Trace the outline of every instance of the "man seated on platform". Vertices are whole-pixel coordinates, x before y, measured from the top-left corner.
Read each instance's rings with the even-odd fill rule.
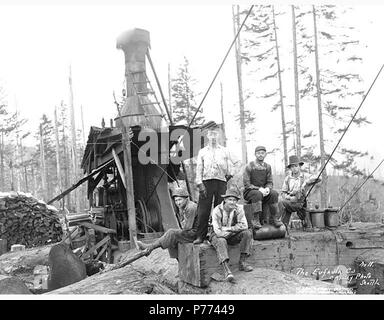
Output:
[[[218,259],[224,270],[226,281],[233,281],[234,277],[229,267],[228,245],[231,245],[240,243],[240,255],[239,270],[248,272],[254,269],[246,263],[246,259],[250,254],[250,250],[252,238],[252,232],[248,229],[248,225],[244,211],[243,206],[236,204],[240,198],[240,194],[237,190],[232,188],[227,190],[225,195],[222,195],[224,201],[212,210],[212,224],[213,230],[209,237],[212,245],[216,250]]]
[[[244,194],[244,199],[250,203],[252,208],[252,228],[257,230],[261,228],[260,219],[263,205],[268,205],[269,207],[273,225],[278,228],[283,225],[278,219],[278,214],[279,210],[278,205],[278,192],[272,189],[273,187],[273,183],[271,166],[264,161],[266,154],[266,148],[263,146],[258,146],[255,150],[255,161],[251,161],[246,167],[243,174]]]
[[[279,206],[281,214],[281,220],[287,228],[290,220],[291,213],[295,212],[302,222],[304,227],[306,226],[305,217],[306,219],[306,206],[305,195],[311,185],[321,182],[321,178],[316,179],[315,175],[309,176],[301,172],[301,167],[305,164],[295,155],[291,155],[289,159],[288,169],[290,170],[289,174],[286,176],[282,186],[281,195],[282,200],[279,201]]]
[[[137,241],[137,244],[140,250],[146,250],[149,255],[154,249],[160,247],[164,249],[168,249],[171,258],[178,258],[178,243],[192,243],[196,239],[197,217],[197,204],[189,199],[189,193],[183,188],[176,188],[172,195],[175,203],[179,210],[178,214],[182,229],[168,229],[161,237],[151,244],[147,244]]]

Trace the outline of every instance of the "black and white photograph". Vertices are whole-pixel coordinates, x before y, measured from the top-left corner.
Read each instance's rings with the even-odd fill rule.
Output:
[[[38,0],[30,2],[1,0],[0,9],[0,300],[117,299],[152,302],[142,311],[146,319],[156,316],[184,318],[239,315],[235,299],[381,299],[384,292],[384,151],[380,141],[384,134],[384,48],[381,33],[384,29],[384,6],[378,3],[252,2],[220,2],[86,1]],[[166,305],[156,299],[197,301],[192,305]]]

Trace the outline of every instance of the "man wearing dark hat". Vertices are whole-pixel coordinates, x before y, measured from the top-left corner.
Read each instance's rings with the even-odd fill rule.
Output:
[[[168,249],[171,258],[178,258],[178,243],[190,243],[194,241],[196,237],[197,219],[197,204],[194,202],[189,200],[189,193],[183,188],[176,188],[172,195],[175,203],[178,208],[178,213],[179,219],[182,229],[170,229],[166,231],[164,235],[151,244],[147,244],[137,241],[137,244],[140,250],[147,250],[149,255],[154,249],[160,247],[164,249]]]
[[[233,281],[234,277],[228,265],[229,260],[228,251],[228,245],[236,244],[240,243],[240,255],[239,270],[248,272],[254,269],[246,263],[246,259],[250,254],[250,250],[252,238],[252,233],[248,228],[246,217],[242,205],[238,205],[237,203],[240,198],[240,193],[235,189],[229,189],[223,196],[223,202],[214,208],[212,212],[212,222],[213,230],[210,236],[210,241],[212,245],[216,250],[218,259],[224,270],[225,274],[225,279],[228,281]]]
[[[196,184],[199,190],[198,211],[198,219],[197,238],[194,242],[194,244],[202,243],[206,237],[208,229],[208,224],[212,206],[216,207],[222,200],[221,195],[225,193],[227,186],[227,182],[233,175],[233,169],[235,162],[231,156],[229,150],[219,144],[220,130],[218,124],[208,129],[207,135],[208,141],[208,145],[200,150],[197,157],[196,180]]]
[[[307,188],[316,183],[321,182],[321,178],[317,179],[313,176],[308,177],[300,170],[304,163],[295,155],[289,156],[289,163],[287,167],[290,171],[286,177],[283,183],[281,194],[282,199],[279,203],[280,210],[282,217],[282,222],[287,226],[288,226],[292,212],[296,212],[299,218],[303,221],[305,220],[306,212],[306,206],[304,201]]]
[[[278,192],[272,189],[273,187],[273,183],[271,166],[264,161],[266,154],[266,148],[263,146],[256,146],[255,153],[256,158],[255,161],[251,161],[246,167],[243,174],[244,192],[244,199],[251,203],[253,216],[252,223],[252,229],[261,229],[260,216],[262,212],[262,205],[268,205],[269,207],[272,220],[272,224],[276,227],[280,227],[282,224],[278,219],[278,214],[279,210],[278,205]]]

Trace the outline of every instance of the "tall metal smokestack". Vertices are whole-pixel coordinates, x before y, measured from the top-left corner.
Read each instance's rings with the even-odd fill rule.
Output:
[[[138,94],[149,91],[146,74],[146,55],[147,51],[150,47],[150,39],[149,32],[145,30],[136,28],[122,33],[117,39],[117,48],[123,50],[125,57],[125,71],[127,98],[125,103],[121,111],[124,125],[128,127],[130,126],[137,125],[154,129],[159,129],[162,124],[162,115],[145,94],[139,98]]]

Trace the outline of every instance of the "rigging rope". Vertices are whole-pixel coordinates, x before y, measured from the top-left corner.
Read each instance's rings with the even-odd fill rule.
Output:
[[[384,64],[383,64],[380,69],[370,87],[369,88],[367,92],[364,96],[362,101],[353,116],[343,133],[338,142],[334,148],[331,154],[328,158],[326,162],[319,173],[316,179],[317,180],[319,179],[325,168],[329,162],[344,136],[345,135],[356,116],[363,104],[365,100],[373,86],[380,74],[384,66]],[[304,203],[305,202],[311,192],[316,184],[313,184],[306,195],[304,199]]]
[[[237,32],[226,54],[223,59],[223,60],[216,73],[206,92],[201,101],[195,113],[190,122],[188,127],[190,127],[191,126],[205,99],[209,92],[219,73],[229,54],[239,35],[241,30],[242,29],[244,25],[254,6],[253,4],[248,11],[248,12]]]
[[[369,179],[373,174],[381,165],[384,161],[384,157],[382,160],[377,166],[367,177],[364,181],[355,191],[350,197],[342,206],[339,210],[339,213],[346,205],[355,195],[361,188]]]

